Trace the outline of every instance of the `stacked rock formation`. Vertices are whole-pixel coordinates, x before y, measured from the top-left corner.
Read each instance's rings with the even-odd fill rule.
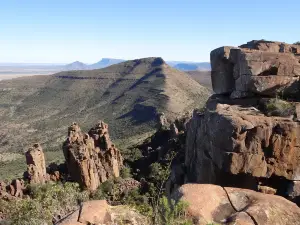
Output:
[[[211,52],[212,75],[212,82],[214,91],[217,95],[212,96],[208,101],[204,112],[195,112],[187,127],[186,155],[185,160],[186,172],[186,182],[208,183],[229,186],[241,187],[275,193],[295,199],[300,195],[300,129],[298,120],[293,115],[283,117],[267,115],[260,107],[261,101],[269,100],[279,96],[283,98],[291,98],[295,101],[287,104],[296,104],[299,99],[299,87],[300,65],[299,60],[300,46],[276,42],[252,41],[238,48],[230,47],[221,47]]]
[[[46,168],[45,157],[43,151],[41,147],[38,143],[36,143],[25,153],[27,166],[27,178],[29,179],[30,183],[40,183],[42,184],[46,182],[47,178]]]
[[[299,92],[298,88],[300,72],[300,45],[291,45],[278,42],[253,41],[239,47],[238,48],[225,46],[214,50],[211,53],[212,79],[213,90],[217,94],[230,94],[232,98],[236,98],[247,97],[257,95],[261,95],[274,97],[279,94],[283,96],[298,96]]]
[[[108,132],[108,125],[101,121],[87,133],[83,133],[77,123],[73,123],[68,130],[68,137],[63,146],[63,150],[69,174],[71,179],[79,183],[84,188],[91,190],[96,190],[99,185],[112,177],[119,177],[120,171],[122,164],[122,158],[120,153],[111,142]]]

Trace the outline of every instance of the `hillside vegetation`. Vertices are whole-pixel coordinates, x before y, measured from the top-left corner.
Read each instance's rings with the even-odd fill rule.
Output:
[[[48,76],[42,76],[24,77],[0,82],[0,117],[1,121],[0,130],[0,154],[7,151],[14,152],[22,151],[34,142],[39,142],[47,150],[60,150],[62,141],[68,125],[75,121],[84,125],[83,129],[90,126],[100,119],[107,121],[112,127],[111,133],[114,140],[126,140],[127,137],[131,137],[131,141],[154,129],[156,125],[158,113],[163,112],[169,118],[174,118],[193,108],[202,107],[209,94],[208,90],[196,82],[185,73],[170,67],[160,58],[146,58],[137,60],[128,61],[99,70],[79,71],[67,71]]]

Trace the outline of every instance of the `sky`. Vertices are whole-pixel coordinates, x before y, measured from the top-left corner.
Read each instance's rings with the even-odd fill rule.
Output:
[[[0,63],[69,63],[77,60],[86,63],[94,63],[103,58],[112,58],[131,59],[154,56],[162,57],[166,60],[191,61],[200,62],[209,61],[209,54],[211,50],[224,45],[237,46],[251,40],[264,39],[293,43],[300,40],[300,33],[299,0],[246,0],[149,0],[25,0],[2,0],[0,10]]]

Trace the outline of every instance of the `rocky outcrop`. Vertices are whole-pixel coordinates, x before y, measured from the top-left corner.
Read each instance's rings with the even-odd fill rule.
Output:
[[[278,53],[279,52],[284,53],[288,53],[299,54],[300,52],[300,45],[290,44],[289,44],[282,42],[271,41],[259,40],[253,40],[249,42],[238,47],[252,49],[263,51],[274,52]]]
[[[103,224],[108,225],[121,224],[134,225],[138,225],[142,224],[146,225],[150,224],[146,217],[142,216],[133,209],[126,206],[109,206],[105,200],[95,200],[93,201],[84,202],[80,207],[80,208],[62,220],[55,224],[58,225],[76,225]]]
[[[210,223],[214,223],[232,225],[272,225],[274,224],[279,225],[300,224],[300,210],[297,205],[279,196],[264,194],[249,190],[237,188],[223,187],[207,184],[185,184],[172,196],[177,200],[182,200],[188,203],[188,213],[195,223],[199,225],[205,225]]]
[[[25,153],[27,166],[27,178],[29,179],[30,183],[45,183],[47,179],[46,167],[45,158],[43,151],[41,147],[38,143],[36,143]]]
[[[218,103],[218,99],[213,99],[207,104],[207,108],[204,113],[200,114],[195,113],[189,125],[188,133],[186,165],[192,162],[197,161],[198,166],[203,166],[195,176],[197,181],[201,182],[209,179],[213,182],[217,177],[210,174],[215,173],[216,168],[223,170],[232,174],[248,173],[256,177],[270,177],[273,175],[284,177],[291,180],[298,180],[300,177],[300,151],[299,147],[300,141],[299,135],[300,129],[298,122],[293,121],[292,118],[278,117],[270,117],[266,116],[255,107],[244,107],[237,105],[224,104]],[[203,172],[203,176],[198,174]],[[210,171],[213,173],[206,173]]]
[[[207,183],[252,189],[260,192],[280,195],[293,200],[299,199],[300,161],[300,142],[299,105],[299,82],[300,72],[299,53],[300,47],[277,42],[256,41],[248,43],[237,48],[233,47],[221,47],[211,52],[212,71],[212,79],[214,90],[217,94],[212,96],[207,102],[204,111],[195,111],[192,118],[187,126],[187,135],[185,157],[185,182]],[[289,97],[290,101],[279,99],[279,97],[285,98]]]
[[[289,182],[300,180],[300,127],[298,123],[291,118],[267,116],[257,109],[258,99],[249,100],[250,105],[241,105],[234,101],[225,98],[217,97],[213,97],[208,101],[206,110],[201,113],[195,112],[188,126],[186,146],[185,164],[187,171],[186,182],[209,183],[249,188],[257,190],[259,182],[263,182],[262,186],[266,185],[279,190],[284,196],[287,192]],[[243,104],[248,103],[244,99]],[[279,182],[279,178],[284,181]]]
[[[108,125],[101,121],[97,125],[90,130],[88,134],[82,132],[79,126],[75,122],[68,128],[68,137],[63,146],[63,150],[66,162],[71,179],[77,182],[84,188],[91,190],[96,190],[101,183],[112,177],[119,177],[120,169],[122,165],[122,158],[120,153],[111,142],[108,132]]]
[[[13,199],[14,198],[22,198],[23,196],[23,192],[25,188],[25,185],[23,180],[19,179],[14,179],[12,182],[8,183],[6,183],[2,181],[0,181],[0,199],[9,200]]]
[[[232,98],[238,98],[259,95],[275,97],[277,95],[292,97],[299,96],[299,90],[298,90],[300,71],[300,56],[298,55],[300,51],[300,46],[296,45],[289,45],[284,43],[260,41],[254,41],[244,45],[240,46],[240,48],[232,47],[221,47],[211,52],[212,78],[212,83],[213,89],[216,94],[230,94]]]

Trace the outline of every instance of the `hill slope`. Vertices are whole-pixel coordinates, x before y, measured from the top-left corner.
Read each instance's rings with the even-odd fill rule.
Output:
[[[199,71],[195,70],[197,71],[186,71],[186,73],[190,75],[193,79],[203,86],[209,88],[207,89],[212,90],[211,75],[211,71]]]
[[[0,117],[1,121],[0,130],[0,153],[6,151],[20,151],[33,142],[39,142],[49,150],[60,150],[60,146],[65,137],[68,125],[74,121],[78,122],[84,130],[94,124],[97,120],[101,119],[110,124],[112,139],[122,139],[147,132],[152,130],[156,126],[158,112],[164,112],[168,117],[173,118],[196,107],[202,107],[210,92],[196,82],[186,74],[169,66],[160,58],[146,58],[137,60],[128,61],[99,70],[79,71],[67,71],[48,76],[25,77],[0,82]]]

